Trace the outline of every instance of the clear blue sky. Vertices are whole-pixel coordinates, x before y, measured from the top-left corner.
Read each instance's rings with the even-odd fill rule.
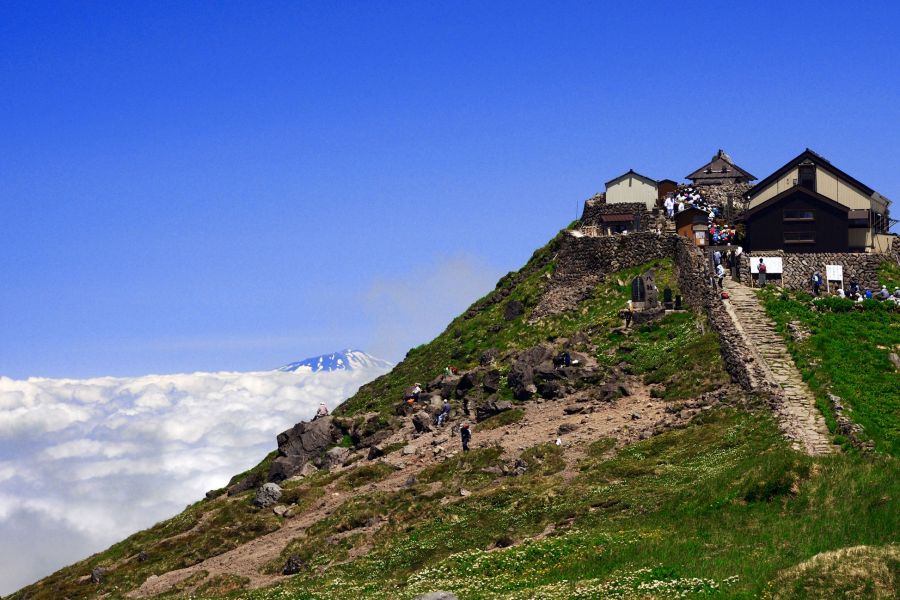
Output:
[[[574,218],[577,204],[630,167],[654,177],[681,178],[723,148],[742,166],[761,178],[808,146],[888,197],[900,199],[900,38],[896,31],[900,12],[895,3],[784,3],[412,2],[0,2],[0,376],[134,375],[154,372],[261,369],[346,346],[375,350],[393,361],[440,330],[449,318]]]

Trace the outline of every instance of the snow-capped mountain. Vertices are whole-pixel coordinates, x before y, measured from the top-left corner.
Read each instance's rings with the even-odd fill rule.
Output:
[[[370,369],[390,369],[394,365],[387,361],[377,358],[362,351],[348,349],[346,350],[309,358],[285,365],[277,369],[279,371],[288,372],[309,371],[313,372]]]

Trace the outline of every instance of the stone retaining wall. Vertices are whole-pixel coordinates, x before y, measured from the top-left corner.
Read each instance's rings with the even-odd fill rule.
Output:
[[[575,237],[567,232],[563,237],[556,259],[556,269],[546,291],[531,316],[532,322],[546,316],[575,308],[578,303],[589,297],[594,287],[604,280],[606,274],[640,265],[648,261],[672,256],[676,235],[644,232],[598,237]]]
[[[636,203],[618,203],[608,204],[597,199],[589,199],[585,203],[581,220],[582,225],[595,225],[602,226],[601,217],[608,214],[622,214],[627,213],[634,214],[639,220],[638,231],[649,231],[653,229],[656,223],[656,218],[652,211],[647,210],[645,204],[640,202]]]
[[[861,288],[880,289],[878,282],[878,270],[883,261],[893,258],[888,254],[856,253],[788,253],[778,250],[743,253],[740,258],[740,282],[750,286],[752,277],[750,270],[750,255],[757,257],[782,257],[783,272],[780,277],[770,273],[767,278],[789,289],[811,291],[811,276],[817,269],[825,276],[825,265],[842,265],[845,285],[855,277]]]
[[[712,327],[719,336],[722,355],[727,370],[734,380],[747,390],[754,389],[765,380],[742,336],[727,312],[718,291],[711,286],[711,273],[708,259],[704,252],[687,239],[671,233],[640,232],[631,234],[601,237],[575,237],[568,233],[562,239],[556,259],[557,268],[545,292],[531,316],[532,322],[549,315],[573,309],[581,302],[589,297],[593,290],[608,274],[643,264],[654,259],[673,258],[681,295],[692,309],[706,314]]]

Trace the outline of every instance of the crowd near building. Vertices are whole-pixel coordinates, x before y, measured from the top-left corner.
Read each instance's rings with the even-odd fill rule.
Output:
[[[604,190],[586,201],[579,227],[581,234],[591,236],[625,235],[636,232],[676,233],[708,251],[711,261],[714,255],[729,257],[731,275],[746,283],[757,281],[758,273],[754,267],[761,257],[772,265],[766,275],[771,280],[791,288],[809,287],[810,269],[837,274],[870,282],[878,265],[890,254],[897,260],[900,253],[900,238],[889,230],[894,223],[889,214],[890,200],[808,148],[760,181],[720,149],[708,162],[691,172],[682,184],[670,179],[655,179],[632,169],[606,182]],[[835,289],[843,289],[846,281],[835,281]],[[830,282],[822,275],[823,281],[831,289]]]

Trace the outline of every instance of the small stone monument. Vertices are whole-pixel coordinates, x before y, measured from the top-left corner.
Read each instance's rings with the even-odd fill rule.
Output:
[[[642,276],[643,278],[646,296],[644,309],[653,309],[659,307],[659,291],[655,284],[655,270],[651,269]]]
[[[642,307],[646,299],[646,287],[645,282],[642,276],[638,276],[633,279],[631,285],[631,298],[633,305],[637,308]]]
[[[667,310],[671,310],[674,307],[672,290],[667,286],[663,291],[663,302],[664,306]]]

